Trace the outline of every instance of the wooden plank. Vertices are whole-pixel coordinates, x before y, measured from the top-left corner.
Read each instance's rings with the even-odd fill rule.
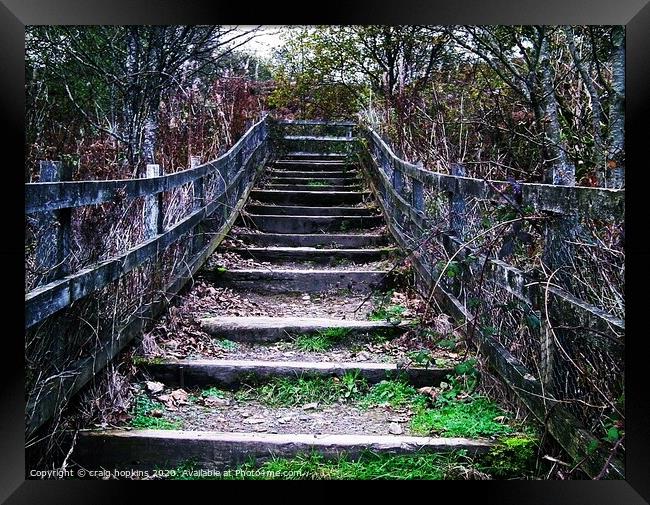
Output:
[[[159,362],[143,363],[143,367],[151,377],[170,386],[194,387],[217,386],[232,388],[237,388],[246,383],[266,381],[281,377],[287,378],[308,377],[341,377],[352,372],[356,372],[369,383],[373,384],[402,374],[413,386],[420,387],[437,385],[451,374],[453,374],[453,369],[443,368],[403,368],[394,363],[285,361],[199,359],[195,360],[178,360]]]
[[[353,249],[347,248],[287,247],[280,247],[276,246],[266,247],[247,246],[245,247],[230,247],[224,250],[235,252],[245,259],[252,258],[258,261],[280,262],[285,261],[307,261],[335,266],[338,262],[344,259],[359,263],[378,261],[399,253],[397,248],[357,248]]]
[[[310,293],[330,290],[347,289],[356,292],[365,292],[385,288],[387,271],[375,270],[298,269],[241,269],[222,272],[216,270],[206,271],[205,275],[217,285],[249,290],[255,292],[286,293],[295,292]]]
[[[94,469],[125,469],[132,470],[175,469],[191,460],[198,469],[225,470],[246,462],[252,457],[259,465],[273,457],[291,458],[301,454],[318,453],[329,459],[345,455],[352,460],[367,452],[386,454],[402,454],[443,453],[465,451],[471,456],[487,452],[492,444],[489,440],[475,439],[389,435],[298,434],[282,434],[168,430],[94,430],[80,432],[71,460],[83,468]]]
[[[365,335],[376,331],[397,334],[404,332],[413,324],[409,321],[402,321],[398,324],[393,324],[386,321],[374,321],[305,317],[280,317],[258,316],[243,317],[227,316],[219,316],[198,319],[199,326],[208,334],[234,341],[259,342],[266,342],[288,340],[300,335],[312,334],[333,329],[346,329],[346,337],[356,335]]]
[[[245,192],[238,201],[229,218],[203,249],[190,261],[181,265],[182,270],[174,281],[169,283],[163,296],[153,303],[142,306],[107,343],[100,347],[92,356],[84,357],[68,367],[67,372],[59,375],[58,380],[51,382],[42,390],[28,398],[26,409],[26,432],[28,437],[35,433],[43,424],[54,416],[55,412],[71,398],[114,358],[136,335],[142,332],[146,324],[154,319],[164,310],[186,283],[193,279],[198,271],[223,240],[234,224],[250,193],[256,179],[254,177],[249,183]],[[267,159],[263,159],[255,173],[258,177]]]

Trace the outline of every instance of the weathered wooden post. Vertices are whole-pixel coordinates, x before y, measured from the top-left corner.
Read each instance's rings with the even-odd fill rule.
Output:
[[[412,182],[411,204],[416,211],[424,213],[425,211],[424,186],[422,182],[414,178],[413,177]],[[422,168],[419,164],[420,168]]]
[[[36,260],[38,270],[44,272],[41,284],[46,284],[69,274],[69,269],[71,234],[71,209],[67,208],[49,212],[42,213],[38,220],[39,235],[37,239],[37,249]],[[40,168],[40,182],[57,182],[70,181],[72,177],[72,167],[59,161],[44,160],[39,162]]]
[[[459,191],[451,191],[449,197],[450,211],[450,215],[449,219],[451,232],[457,236],[462,241],[465,237],[466,219],[466,199]],[[455,176],[464,177],[466,174],[465,168],[462,164],[456,163],[451,163],[451,175]],[[458,184],[455,185],[458,189]]]
[[[71,208],[66,208],[53,211],[40,213],[38,220],[38,230],[36,256],[36,262],[38,270],[43,273],[40,284],[46,284],[64,277],[70,273],[71,216]],[[40,167],[40,182],[57,182],[70,181],[72,177],[72,167],[59,161],[44,160],[39,162]],[[57,332],[53,339],[49,349],[51,362],[62,369],[66,359],[68,344],[68,336],[66,332]]]
[[[561,214],[551,214],[546,221],[545,226],[544,247],[542,255],[542,261],[548,272],[548,276],[552,275],[551,284],[560,285],[563,289],[570,290],[572,282],[572,275],[568,268],[572,265],[573,247],[572,243],[575,242],[578,225],[578,214],[565,215]],[[544,313],[540,329],[541,345],[541,376],[547,390],[553,392],[553,374],[555,366],[556,340],[564,341],[567,336],[565,330],[552,328],[552,321],[554,317],[554,310],[552,301],[548,303],[549,311]],[[555,185],[570,186],[575,186],[575,176],[573,171],[559,172],[554,171],[552,180]],[[543,291],[540,295],[540,310],[545,308],[543,301],[545,297]]]
[[[144,196],[144,205],[143,212],[145,231],[145,240],[150,239],[163,232],[164,225],[163,224],[164,215],[163,210],[163,192],[152,195]],[[159,164],[147,164],[146,168],[145,177],[150,178],[161,176],[163,172]]]
[[[205,206],[205,194],[204,181],[203,177],[193,180],[193,201],[192,210],[195,212]],[[193,255],[199,252],[202,248],[204,244],[204,223],[200,223],[194,228],[192,244],[192,251]],[[192,169],[200,165],[201,161],[200,156],[190,156],[190,165]]]

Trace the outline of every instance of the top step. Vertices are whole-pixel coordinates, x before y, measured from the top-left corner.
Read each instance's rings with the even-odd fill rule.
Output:
[[[285,154],[285,159],[292,160],[292,159],[299,160],[345,160],[349,157],[345,154],[339,153],[324,153],[302,152],[290,152]]]
[[[283,159],[275,162],[272,166],[274,169],[283,170],[314,171],[341,171],[354,170],[357,165],[343,161],[334,161],[314,160],[304,161]]]

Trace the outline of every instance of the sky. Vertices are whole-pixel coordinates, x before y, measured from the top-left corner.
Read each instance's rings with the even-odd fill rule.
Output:
[[[262,26],[260,30],[260,35],[241,47],[242,50],[248,50],[260,56],[265,57],[271,56],[273,50],[278,48],[282,43],[281,32],[286,30],[290,27],[282,26]],[[252,26],[240,26],[237,28],[245,30],[252,28]]]

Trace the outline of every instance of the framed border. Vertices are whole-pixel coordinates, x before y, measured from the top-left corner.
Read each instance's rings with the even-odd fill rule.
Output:
[[[412,499],[433,500],[443,490],[465,497],[468,490],[481,493],[480,503],[519,504],[641,504],[650,502],[650,398],[645,383],[648,357],[644,351],[648,322],[644,315],[644,306],[650,298],[647,294],[650,248],[645,244],[648,210],[644,205],[644,181],[650,96],[650,5],[647,0],[437,0],[363,1],[327,2],[307,13],[307,2],[296,2],[290,7],[270,1],[252,8],[252,3],[199,0],[114,0],[110,2],[93,0],[0,0],[0,110],[5,133],[1,134],[3,190],[0,197],[3,230],[7,238],[0,242],[0,257],[3,261],[3,337],[0,349],[3,364],[0,385],[0,478],[0,502],[15,504],[24,503],[117,503],[131,497],[132,485],[114,481],[109,484],[93,481],[24,481],[24,331],[23,326],[24,252],[19,237],[24,234],[24,180],[22,172],[24,148],[24,26],[39,24],[371,24],[625,24],[627,33],[626,116],[626,159],[630,169],[626,174],[626,263],[627,337],[626,354],[626,481],[493,481],[474,484],[464,481],[460,489],[454,481],[435,483],[435,488],[423,487],[421,495],[411,494]],[[149,485],[147,501],[158,500],[156,490]]]

